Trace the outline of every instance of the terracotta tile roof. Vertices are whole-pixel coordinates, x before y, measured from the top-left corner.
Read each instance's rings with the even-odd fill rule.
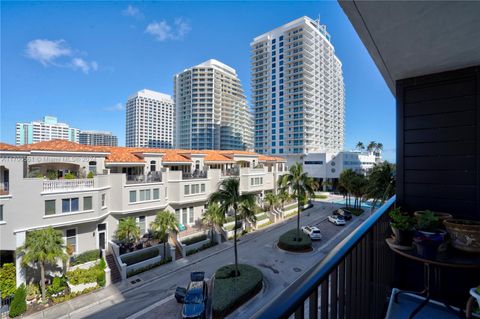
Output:
[[[23,150],[53,151],[76,152],[100,152],[96,148],[92,146],[84,145],[69,141],[65,140],[55,139],[54,140],[39,142],[31,144],[22,145],[17,148]]]
[[[184,156],[180,154],[179,150],[165,150],[165,154],[162,159],[162,162],[167,162],[165,163],[172,162],[192,162],[191,160]]]
[[[209,162],[235,162],[229,157],[225,156],[225,155],[214,152],[210,152],[205,156],[204,161]]]
[[[260,160],[258,161],[275,161],[277,160],[276,157],[273,157],[264,155],[260,155],[258,159]]]
[[[19,150],[17,146],[12,145],[4,143],[1,143],[0,141],[0,150],[3,151],[15,151]]]
[[[105,149],[108,149],[110,153],[106,158],[106,162],[144,162],[144,160],[133,154],[129,148],[125,147],[105,147]]]

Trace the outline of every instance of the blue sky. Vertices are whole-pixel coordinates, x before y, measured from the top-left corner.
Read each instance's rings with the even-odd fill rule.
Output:
[[[250,96],[250,43],[254,37],[304,15],[314,18],[320,16],[322,24],[326,24],[338,56],[343,64],[346,93],[346,132],[345,149],[352,149],[359,140],[367,143],[372,140],[384,143],[384,157],[392,161],[395,157],[395,103],[394,98],[347,18],[336,1],[312,2],[74,2],[1,2],[1,85],[0,140],[14,144],[16,122],[29,122],[47,115],[57,116],[59,120],[81,129],[108,130],[119,136],[119,144],[124,145],[125,127],[125,102],[129,95],[143,88],[173,94],[173,74],[211,58],[217,59],[236,69],[248,97]]]

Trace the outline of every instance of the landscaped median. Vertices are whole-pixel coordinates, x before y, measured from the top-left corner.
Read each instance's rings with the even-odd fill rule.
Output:
[[[287,251],[298,252],[308,252],[312,250],[312,242],[309,236],[305,234],[300,230],[299,233],[297,229],[291,229],[279,237],[278,247],[282,249]]]
[[[234,276],[235,272],[235,265],[231,264],[220,268],[216,271],[215,275],[213,293],[212,312],[213,318],[223,318],[232,312],[237,308],[257,294],[261,290],[262,286],[263,275],[260,270],[250,265],[240,264],[238,266],[240,274],[239,276]]]

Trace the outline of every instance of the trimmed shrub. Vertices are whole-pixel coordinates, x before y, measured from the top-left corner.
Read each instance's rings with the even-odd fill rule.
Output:
[[[26,294],[27,300],[32,300],[40,296],[41,292],[40,288],[38,283],[31,283],[26,286]]]
[[[262,224],[258,226],[257,225],[257,229],[260,229],[268,226],[274,223],[271,221],[268,222],[263,224]]]
[[[280,248],[288,251],[303,252],[311,250],[312,242],[309,236],[305,234],[300,230],[300,240],[298,240],[297,235],[297,229],[292,229],[281,235],[279,239],[278,246]]]
[[[181,243],[187,246],[190,245],[194,244],[207,239],[207,235],[205,234],[204,234],[197,236],[188,238],[184,240],[181,241]]]
[[[72,266],[73,266],[96,260],[100,258],[100,250],[98,249],[93,250],[87,251],[76,256],[70,264]]]
[[[91,179],[92,178],[94,177],[94,173],[91,171],[87,174],[87,178]]]
[[[104,287],[106,283],[106,279],[105,272],[102,268],[99,272],[98,270],[96,281],[99,286]]]
[[[47,292],[49,296],[55,295],[62,292],[66,289],[67,286],[66,279],[65,277],[54,277],[52,283],[52,284],[47,287]]]
[[[67,273],[67,277],[70,284],[76,285],[81,284],[92,283],[97,281],[97,276],[99,272],[99,268],[97,267],[92,267],[88,269],[76,269],[72,271],[68,271]]]
[[[69,172],[64,175],[64,179],[68,179],[68,180],[72,179],[76,179],[77,178],[76,175],[72,174],[74,173]]]
[[[90,287],[92,288],[83,289],[85,290],[79,292],[73,293],[69,293],[61,296],[55,297],[52,298],[53,303],[57,304],[60,303],[70,300],[78,296],[89,293],[92,291],[96,290],[98,287]]]
[[[15,293],[16,289],[16,269],[14,264],[12,263],[5,263],[0,269],[0,285],[1,297],[4,298]]]
[[[223,227],[226,231],[230,231],[234,229],[234,224],[230,224],[232,225],[225,226]],[[242,228],[243,222],[239,220],[236,225],[237,225],[236,229],[238,230],[238,229]]]
[[[154,268],[168,263],[172,261],[172,259],[173,258],[169,257],[165,260],[161,260],[160,262],[157,262],[148,266],[143,267],[135,270],[132,270],[127,273],[127,277],[130,277],[146,271]]]
[[[213,318],[223,318],[250,299],[261,290],[263,277],[261,271],[254,267],[243,264],[238,264],[240,276],[236,277],[233,277],[235,268],[235,265],[229,265],[219,268],[215,273],[212,308]]]
[[[16,289],[14,297],[10,306],[9,315],[9,316],[13,318],[21,315],[26,312],[27,308],[26,299],[26,292],[25,285],[23,284]]]
[[[188,256],[192,255],[196,253],[204,250],[214,246],[218,244],[215,242],[209,242],[207,243],[206,243],[199,248],[188,251],[186,254]]]
[[[153,258],[159,256],[160,252],[158,248],[159,247],[149,247],[135,252],[134,254],[126,256],[122,256],[120,257],[123,262],[128,266],[137,263]]]

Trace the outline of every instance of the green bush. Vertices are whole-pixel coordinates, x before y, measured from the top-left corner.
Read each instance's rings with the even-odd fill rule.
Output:
[[[186,254],[188,256],[192,255],[196,253],[204,250],[214,246],[218,244],[215,242],[209,242],[203,245],[199,248],[188,251]]]
[[[26,292],[27,300],[31,300],[37,298],[41,293],[40,288],[38,283],[31,283],[26,286]]]
[[[69,172],[64,175],[64,179],[76,179],[76,175],[72,174],[74,173]]]
[[[256,219],[257,223],[259,221],[265,220],[263,219],[268,219],[268,215],[265,213],[260,214],[256,215]]]
[[[320,194],[319,195],[315,195],[315,198],[318,199],[327,199],[328,197],[328,195]]]
[[[271,221],[268,222],[263,224],[262,224],[257,227],[257,229],[260,229],[268,226],[274,223]]]
[[[87,174],[87,178],[91,179],[92,178],[94,177],[94,173],[91,171]]]
[[[16,269],[14,264],[12,263],[5,263],[0,269],[0,285],[1,297],[4,298],[15,293],[16,289]]]
[[[225,226],[223,227],[226,231],[230,231],[234,229],[234,224],[230,224],[232,225]],[[242,227],[242,223],[241,221],[237,221],[237,227],[235,228],[240,229]]]
[[[55,180],[58,179],[58,172],[53,170],[47,170],[47,179],[51,180]],[[40,175],[42,174],[39,171]]]
[[[182,243],[183,244],[187,246],[190,245],[203,241],[207,239],[207,235],[205,234],[204,234],[197,236],[188,238],[186,239],[181,241]]]
[[[300,240],[298,240],[297,235],[297,229],[292,229],[280,236],[278,244],[279,248],[290,251],[307,251],[311,250],[312,242],[309,236],[305,234],[300,230],[299,234],[300,236]]]
[[[26,292],[25,285],[23,284],[16,289],[11,305],[10,304],[9,316],[13,318],[21,315],[26,312],[27,308],[26,299]]]
[[[80,295],[86,294],[97,289],[97,287],[90,287],[92,288],[87,288],[82,291],[73,293],[69,293],[64,295],[52,298],[53,303],[57,304],[63,302],[70,300]]]
[[[229,265],[222,267],[216,271],[213,294],[212,311],[214,318],[223,318],[251,298],[261,290],[263,277],[261,271],[254,267],[248,265],[238,264],[240,276],[236,277],[233,277],[235,266],[233,265]]]
[[[233,222],[235,221],[235,217],[233,216],[226,216],[225,221],[225,223]]]
[[[122,256],[120,257],[122,261],[123,262],[128,266],[137,263],[153,258],[159,256],[160,253],[158,247],[150,247],[135,252],[134,254],[126,256]]]
[[[66,279],[65,277],[54,277],[52,283],[52,284],[47,287],[47,292],[49,296],[51,296],[59,293],[64,291],[65,290],[67,286]]]
[[[97,276],[96,281],[99,286],[104,287],[106,283],[106,278],[104,270],[97,272]]]
[[[96,282],[97,280],[97,276],[99,272],[99,268],[97,265],[96,267],[92,267],[88,269],[76,269],[72,271],[68,271],[67,273],[67,277],[69,282],[74,285],[90,283]]]
[[[127,277],[130,277],[146,271],[170,262],[173,260],[171,259],[173,258],[169,257],[168,258],[159,262],[154,263],[148,266],[143,267],[135,270],[132,270],[127,273]]]
[[[98,249],[93,250],[87,251],[76,256],[72,262],[69,264],[72,266],[79,265],[77,264],[82,264],[87,262],[94,261],[100,258],[100,250]]]
[[[99,263],[98,266],[100,268],[103,270],[107,268],[107,266],[106,261],[102,258]]]

